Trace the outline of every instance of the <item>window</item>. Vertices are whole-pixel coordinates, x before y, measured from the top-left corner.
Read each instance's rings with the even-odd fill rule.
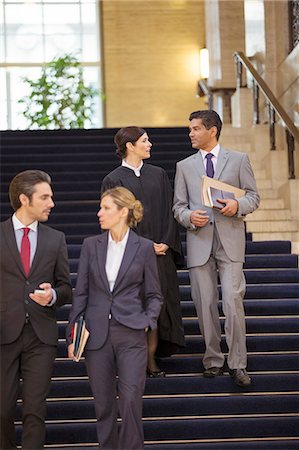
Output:
[[[22,106],[18,104],[18,100],[26,94],[26,85],[21,79],[25,76],[35,78],[39,76],[41,66],[55,57],[68,53],[75,54],[83,66],[85,80],[99,89],[102,87],[101,76],[100,45],[99,0],[0,0],[0,104],[1,110],[0,129],[27,129],[26,121],[20,113]],[[93,127],[103,127],[101,97],[98,97],[93,120]]]

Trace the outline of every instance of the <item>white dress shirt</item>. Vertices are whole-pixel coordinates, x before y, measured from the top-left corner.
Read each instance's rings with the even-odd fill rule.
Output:
[[[108,242],[106,262],[105,268],[111,292],[112,292],[114,287],[115,283],[119,270],[122,261],[126,246],[129,234],[129,227],[127,231],[122,240],[118,242],[114,241],[112,237],[110,231],[108,237]]]
[[[142,160],[140,164],[137,168],[130,165],[124,160],[126,159],[123,159],[122,162],[122,166],[125,167],[126,167],[134,171],[135,175],[138,177],[140,177],[140,172],[143,165],[144,164]]]
[[[23,231],[24,228],[29,228],[30,230],[28,234],[28,236],[30,244],[30,265],[31,267],[35,254],[37,245],[38,225],[38,221],[35,221],[31,224],[27,226],[21,223],[19,219],[17,218],[16,214],[13,214],[12,218],[13,228],[14,228],[17,245],[19,252],[21,251],[21,244],[24,232]]]
[[[203,159],[203,163],[206,170],[207,158],[206,160],[206,155],[210,153],[211,154],[213,155],[211,159],[212,163],[213,163],[214,171],[216,171],[216,167],[220,149],[220,145],[218,143],[210,152],[206,152],[205,150],[200,149],[200,152]]]

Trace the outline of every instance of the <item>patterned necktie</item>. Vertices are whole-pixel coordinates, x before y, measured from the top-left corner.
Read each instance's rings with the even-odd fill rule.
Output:
[[[23,228],[23,237],[21,243],[21,249],[20,253],[21,259],[26,276],[28,276],[30,271],[30,243],[28,235],[30,228]]]
[[[208,177],[213,178],[214,176],[214,168],[212,160],[213,155],[212,153],[208,153],[206,156],[207,161],[206,164],[206,173]]]

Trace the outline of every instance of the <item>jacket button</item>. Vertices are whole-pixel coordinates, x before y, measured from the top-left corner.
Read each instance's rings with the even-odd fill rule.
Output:
[[[28,287],[30,284],[30,283],[27,279],[26,284]]]
[[[24,301],[26,302],[24,303],[29,304],[29,301],[27,300]]]

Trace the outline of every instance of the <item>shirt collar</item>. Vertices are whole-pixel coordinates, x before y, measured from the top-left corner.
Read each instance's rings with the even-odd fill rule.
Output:
[[[208,153],[212,153],[214,157],[218,158],[220,149],[220,145],[218,143],[210,152],[206,152],[205,150],[200,149],[200,153],[201,153],[203,159],[205,158]]]
[[[29,228],[31,230],[35,232],[37,231],[38,221],[34,221],[34,222],[27,226],[24,225],[17,217],[15,213],[14,213],[12,217],[12,221],[13,225],[15,231],[21,229],[25,228]]]
[[[142,160],[140,164],[138,167],[134,167],[128,164],[125,160],[124,158],[122,161],[122,166],[130,169],[134,171],[135,175],[139,177],[140,175],[141,168],[142,168],[144,163],[143,162]]]
[[[128,239],[130,228],[128,228],[128,229],[122,240],[118,242],[115,242],[112,237],[110,232],[109,230],[108,239],[108,247],[111,243],[113,245],[117,245],[123,247],[125,247]]]

